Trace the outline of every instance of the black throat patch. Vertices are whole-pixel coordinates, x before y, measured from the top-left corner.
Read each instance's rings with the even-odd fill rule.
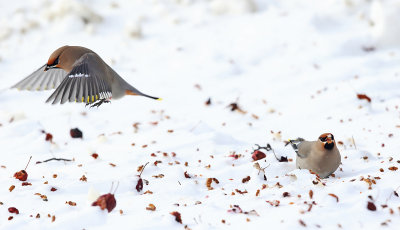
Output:
[[[325,143],[324,146],[325,149],[329,150],[333,149],[334,145],[334,142],[330,142],[332,143]]]

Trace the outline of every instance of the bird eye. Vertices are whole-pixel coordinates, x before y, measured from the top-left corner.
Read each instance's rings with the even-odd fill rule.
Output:
[[[334,140],[334,137],[331,133],[331,139]]]
[[[57,57],[53,63],[53,65],[55,65],[59,64],[59,57]]]
[[[323,142],[327,141],[326,140],[326,136],[318,138]]]

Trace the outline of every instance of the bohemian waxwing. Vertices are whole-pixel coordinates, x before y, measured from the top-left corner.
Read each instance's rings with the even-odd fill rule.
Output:
[[[76,46],[63,46],[54,51],[51,55],[47,63],[11,88],[17,88],[21,90],[41,90],[56,89],[46,102],[52,102],[52,104],[70,102],[84,102],[93,106],[99,106],[110,99],[118,99],[126,95],[138,95],[147,97],[158,100],[159,98],[144,94],[132,86],[123,79],[93,51],[84,47]]]
[[[290,143],[295,151],[297,155],[296,160],[296,167],[300,169],[308,169],[318,174],[320,177],[325,178],[331,175],[339,166],[341,162],[341,156],[335,142],[334,137],[331,133],[325,133],[320,135],[317,141],[306,141],[301,138],[294,140],[289,140]]]

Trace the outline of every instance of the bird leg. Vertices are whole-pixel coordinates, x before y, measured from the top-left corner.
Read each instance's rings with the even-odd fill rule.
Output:
[[[94,103],[87,103],[86,106],[90,105],[90,108],[97,107],[97,108],[104,103],[109,103],[111,102],[107,99],[103,98]]]

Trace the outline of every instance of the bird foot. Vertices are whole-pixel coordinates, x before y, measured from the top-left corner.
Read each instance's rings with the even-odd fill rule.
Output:
[[[97,108],[104,103],[109,103],[111,102],[107,99],[103,98],[94,103],[87,103],[85,106],[85,107],[89,105],[90,105],[90,108],[97,107]]]

